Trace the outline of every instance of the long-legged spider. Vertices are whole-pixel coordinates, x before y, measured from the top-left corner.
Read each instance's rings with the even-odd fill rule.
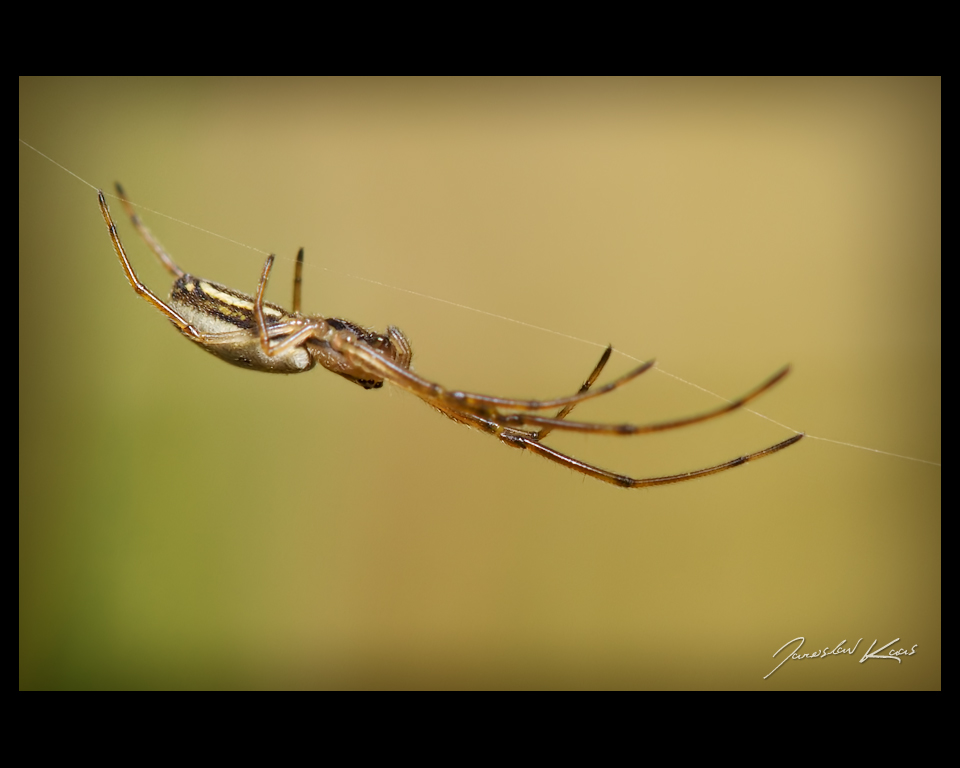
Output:
[[[613,425],[565,420],[577,403],[611,392],[653,367],[651,360],[608,384],[591,389],[612,354],[609,346],[577,394],[548,400],[502,398],[447,389],[414,373],[410,367],[413,352],[403,332],[391,325],[384,336],[345,320],[300,314],[303,249],[299,250],[295,270],[292,313],[263,299],[275,256],[266,258],[255,297],[188,274],[179,268],[141,221],[118,183],[118,195],[139,234],[175,279],[168,302],[164,302],[140,282],[127,257],[102,192],[98,191],[100,209],[125,274],[134,291],[168,318],[182,335],[229,363],[254,370],[277,373],[300,373],[319,365],[367,389],[378,388],[387,380],[411,393],[455,421],[498,437],[504,444],[529,451],[581,473],[621,487],[635,488],[675,483],[714,474],[778,452],[802,439],[801,433],[770,447],[717,465],[673,475],[637,479],[609,472],[554,450],[541,443],[553,429],[623,436],[663,431],[702,422],[738,409],[780,381],[790,369],[785,367],[750,393],[711,411],[694,416],[646,425]],[[541,416],[533,412],[560,408],[554,417]]]

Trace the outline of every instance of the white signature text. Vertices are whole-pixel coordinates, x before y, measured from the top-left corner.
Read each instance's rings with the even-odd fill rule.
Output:
[[[828,646],[808,653],[799,653],[806,640],[802,635],[787,642],[773,654],[774,659],[785,649],[795,643],[796,645],[771,672],[762,679],[767,679],[785,663],[791,660],[798,660],[847,655],[853,656],[861,642],[862,638],[858,639],[854,647],[844,647],[848,641],[845,639],[832,648]],[[874,651],[876,645],[878,641],[874,640],[864,655],[860,658],[859,663],[863,663],[870,659],[892,659],[901,663],[901,656],[911,656],[915,654],[918,644],[914,644],[909,650],[902,648],[883,653],[886,649],[900,641],[899,637]]]

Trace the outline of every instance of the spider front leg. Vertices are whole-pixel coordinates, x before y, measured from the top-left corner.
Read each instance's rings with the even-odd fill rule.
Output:
[[[469,413],[481,418],[492,419],[504,418],[498,411],[503,408],[530,411],[549,409],[571,405],[606,394],[622,386],[654,366],[654,361],[647,362],[610,383],[596,389],[587,391],[583,387],[577,395],[546,400],[528,400],[498,397],[447,389],[405,368],[394,359],[389,359],[367,345],[359,342],[355,333],[339,332],[329,336],[330,346],[357,367],[366,371],[368,375],[387,380],[417,396],[433,407],[445,412],[458,412]],[[543,425],[555,426],[554,421],[546,420]],[[510,426],[505,420],[502,426]]]
[[[612,345],[608,345],[593,371],[581,387],[578,394],[587,392],[599,376],[611,356],[613,349]],[[557,422],[563,420],[575,407],[576,403],[565,405],[554,418]],[[542,427],[536,434],[537,443],[541,440],[555,428],[553,425]]]
[[[522,434],[502,435],[500,439],[515,447],[522,448],[588,476],[624,488],[638,488],[677,483],[700,478],[728,470],[770,455],[786,448],[802,439],[805,434],[799,433],[777,444],[753,453],[713,466],[674,475],[645,478],[635,478],[610,472],[578,460],[540,444],[535,437],[526,438]]]
[[[601,424],[586,422],[574,422],[522,413],[507,414],[497,417],[496,421],[503,426],[516,428],[543,425],[548,428],[599,434],[623,435],[636,435],[675,429],[706,421],[739,409],[771,388],[786,376],[790,370],[790,366],[786,366],[765,382],[746,395],[710,411],[689,417],[643,425],[621,424]]]

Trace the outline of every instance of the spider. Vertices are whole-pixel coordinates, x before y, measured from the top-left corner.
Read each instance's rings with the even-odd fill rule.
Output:
[[[715,474],[776,453],[802,439],[802,433],[759,451],[717,465],[678,474],[635,479],[596,467],[541,444],[553,429],[622,436],[664,431],[699,423],[736,410],[777,384],[789,371],[788,365],[745,396],[699,415],[646,425],[588,423],[565,420],[577,404],[613,391],[654,367],[650,360],[608,384],[592,388],[613,353],[609,345],[577,394],[548,400],[529,400],[497,397],[447,389],[411,371],[412,349],[403,332],[391,325],[384,336],[344,319],[300,314],[304,250],[300,248],[295,265],[292,313],[263,299],[274,260],[272,253],[265,261],[254,297],[184,272],[165,251],[134,210],[120,184],[116,191],[136,230],[175,280],[167,303],[140,282],[126,254],[102,191],[98,191],[99,207],[124,272],[134,291],[171,321],[183,336],[225,361],[244,368],[273,373],[300,373],[319,365],[367,389],[380,388],[386,380],[416,396],[451,419],[497,437],[504,444],[530,452],[588,476],[625,488],[639,488],[680,482]],[[543,416],[536,412],[560,408],[555,416]]]

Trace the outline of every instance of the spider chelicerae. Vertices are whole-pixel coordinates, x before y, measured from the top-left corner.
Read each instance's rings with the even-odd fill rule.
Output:
[[[609,346],[577,394],[549,400],[529,400],[497,397],[447,389],[411,371],[412,349],[403,332],[390,325],[385,336],[343,319],[300,314],[303,250],[299,251],[295,268],[292,313],[263,299],[275,255],[266,258],[255,297],[183,272],[138,217],[119,183],[117,193],[139,234],[175,279],[167,303],[155,295],[138,278],[126,254],[102,191],[98,191],[99,206],[125,274],[134,291],[168,318],[183,336],[225,361],[248,369],[276,373],[300,373],[319,365],[367,389],[380,388],[386,380],[411,393],[455,421],[498,437],[504,444],[533,453],[588,476],[628,489],[682,482],[721,472],[778,452],[802,439],[802,433],[759,451],[717,465],[673,475],[634,479],[593,466],[543,445],[542,440],[553,430],[624,436],[657,432],[692,425],[738,409],[779,382],[790,371],[787,366],[748,394],[711,411],[689,417],[645,425],[614,425],[566,420],[576,404],[612,392],[654,366],[649,361],[608,384],[592,388],[613,353]],[[542,416],[536,412],[559,409],[554,416]]]

